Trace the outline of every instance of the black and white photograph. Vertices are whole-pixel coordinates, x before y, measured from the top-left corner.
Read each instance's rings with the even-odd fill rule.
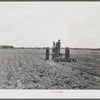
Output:
[[[62,93],[62,91],[56,91],[59,90],[100,90],[100,2],[0,2],[0,89],[3,90],[57,90],[52,92],[58,93]]]

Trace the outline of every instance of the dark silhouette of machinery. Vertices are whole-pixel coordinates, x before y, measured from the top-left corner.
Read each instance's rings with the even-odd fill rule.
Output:
[[[51,55],[50,52],[49,47],[46,48],[46,60],[49,60],[49,55],[53,56],[52,57],[52,61],[53,60],[57,62],[59,61],[66,62],[76,62],[76,59],[74,58],[70,58],[70,52],[69,47],[66,47],[65,50],[65,54],[60,53],[61,49],[60,51],[61,47],[60,44],[61,46],[60,40],[58,40],[58,41],[55,45],[55,42],[53,42],[52,53]],[[65,57],[64,58],[62,57],[64,54]]]

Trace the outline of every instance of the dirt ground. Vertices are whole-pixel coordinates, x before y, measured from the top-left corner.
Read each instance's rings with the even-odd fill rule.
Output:
[[[70,50],[71,58],[76,58],[77,62],[69,62],[71,63],[65,62],[54,62],[51,60],[45,61],[45,49],[0,49],[0,88],[3,89],[100,89],[100,51],[94,50],[76,50],[72,49]],[[62,50],[60,51],[64,53],[64,50]]]

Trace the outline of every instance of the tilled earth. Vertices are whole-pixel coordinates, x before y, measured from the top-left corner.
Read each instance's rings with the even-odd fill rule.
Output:
[[[100,52],[98,51],[79,51],[71,50],[71,57],[72,57],[76,58],[77,62],[69,62],[71,63],[65,62],[54,62],[51,60],[45,61],[45,49],[0,49],[0,88],[3,89],[100,89]]]

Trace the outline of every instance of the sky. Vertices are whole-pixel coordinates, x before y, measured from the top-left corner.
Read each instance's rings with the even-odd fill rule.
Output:
[[[75,48],[73,47],[84,48],[100,48],[100,2],[0,2],[0,45],[12,45],[16,47],[52,47],[53,43],[53,41],[57,42],[59,38],[61,41],[61,47],[70,47]]]

